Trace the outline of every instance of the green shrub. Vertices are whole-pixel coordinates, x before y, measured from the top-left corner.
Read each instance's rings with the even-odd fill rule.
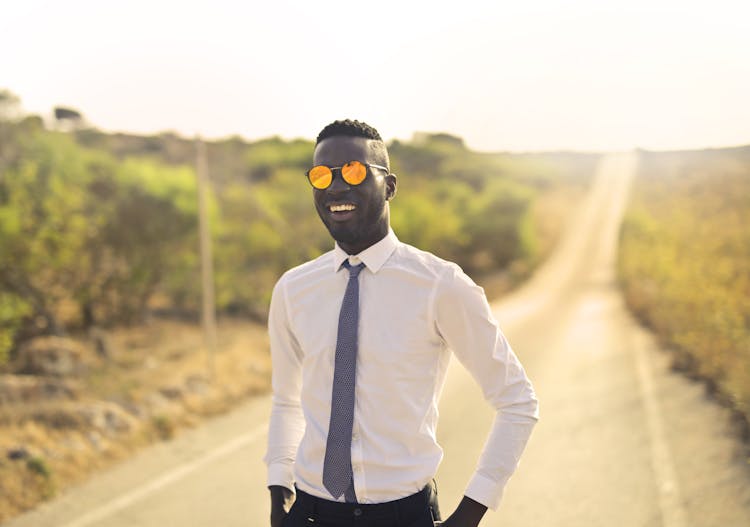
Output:
[[[621,234],[619,271],[628,305],[675,353],[675,365],[710,380],[746,415],[750,415],[750,199],[750,147],[699,152],[644,154]]]

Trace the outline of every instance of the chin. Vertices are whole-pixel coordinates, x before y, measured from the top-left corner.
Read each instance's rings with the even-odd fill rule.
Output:
[[[350,244],[354,244],[358,242],[360,238],[359,233],[347,228],[342,225],[332,224],[334,225],[328,225],[328,230],[333,239],[340,243]]]

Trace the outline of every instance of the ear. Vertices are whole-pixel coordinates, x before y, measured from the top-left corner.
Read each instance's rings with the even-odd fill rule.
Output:
[[[386,191],[386,200],[391,200],[396,194],[397,182],[397,178],[395,174],[389,174],[385,177]]]

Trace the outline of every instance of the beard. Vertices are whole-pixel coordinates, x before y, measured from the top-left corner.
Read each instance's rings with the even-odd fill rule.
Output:
[[[376,208],[366,211],[362,210],[365,216],[355,218],[349,222],[337,222],[332,220],[324,210],[318,209],[319,216],[333,239],[341,246],[355,247],[361,244],[366,248],[380,240],[387,234],[389,227],[389,217],[387,205],[383,204],[381,209]]]
[[[335,223],[326,224],[327,229],[333,239],[340,243],[349,244],[355,244],[362,238],[361,234],[358,229]]]

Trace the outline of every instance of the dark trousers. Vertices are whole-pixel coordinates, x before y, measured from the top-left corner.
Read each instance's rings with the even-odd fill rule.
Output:
[[[437,489],[432,481],[422,490],[410,496],[389,502],[374,504],[340,503],[315,497],[297,489],[297,497],[281,527],[433,527],[435,521],[441,520],[437,499]]]

